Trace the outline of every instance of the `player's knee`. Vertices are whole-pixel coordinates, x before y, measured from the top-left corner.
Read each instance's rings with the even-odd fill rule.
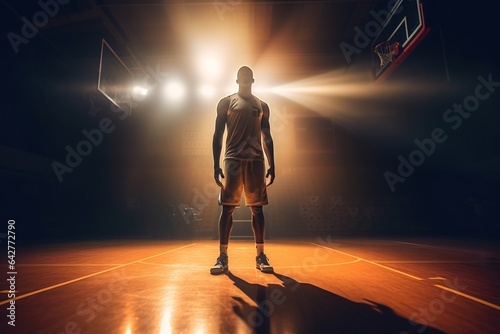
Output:
[[[250,207],[252,214],[253,215],[261,215],[263,212],[262,206],[252,206]]]
[[[234,212],[235,208],[234,206],[230,206],[224,205],[223,208],[223,213],[226,214],[232,214]]]

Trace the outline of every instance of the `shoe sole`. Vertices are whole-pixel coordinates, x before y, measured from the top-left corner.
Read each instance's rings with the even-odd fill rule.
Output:
[[[261,266],[256,266],[256,269],[260,270],[261,272],[268,273],[272,273],[274,272],[274,268],[273,267],[263,268],[259,267]]]
[[[226,267],[222,268],[223,269],[215,268],[216,269],[212,268],[210,270],[210,274],[215,275],[219,275],[225,273],[228,269],[227,265]]]

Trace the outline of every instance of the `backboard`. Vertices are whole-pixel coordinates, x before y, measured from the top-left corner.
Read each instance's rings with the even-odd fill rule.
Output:
[[[132,73],[104,39],[103,38],[101,50],[98,83],[98,90],[119,108],[130,112],[131,93],[132,91],[134,78]]]
[[[371,46],[372,51],[374,80],[379,83],[384,81],[409,55],[428,33],[430,29],[426,26],[423,7],[420,0],[398,0],[381,26],[379,34],[375,38]],[[383,60],[377,53],[381,48],[376,46],[388,41],[398,43],[397,52],[391,57],[387,57]]]

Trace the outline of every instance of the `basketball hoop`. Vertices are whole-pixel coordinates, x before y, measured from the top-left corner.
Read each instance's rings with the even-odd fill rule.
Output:
[[[383,67],[394,60],[394,57],[398,55],[399,53],[399,49],[400,43],[396,41],[385,41],[378,44],[378,45],[374,47],[374,52],[379,56],[380,60],[380,67]]]

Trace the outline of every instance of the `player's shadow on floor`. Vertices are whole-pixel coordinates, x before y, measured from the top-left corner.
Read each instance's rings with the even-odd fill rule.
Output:
[[[355,302],[308,283],[301,283],[285,275],[273,274],[284,284],[271,284],[264,286],[257,284],[251,284],[228,271],[226,274],[238,288],[256,303],[257,307],[248,303],[240,297],[232,297],[238,304],[233,306],[233,311],[257,334],[270,333],[380,333],[386,334],[390,333],[401,334],[414,333],[419,334],[423,333],[428,334],[445,333],[439,330],[426,326],[425,322],[417,323],[396,314],[391,308],[373,301],[368,300],[364,303]]]

